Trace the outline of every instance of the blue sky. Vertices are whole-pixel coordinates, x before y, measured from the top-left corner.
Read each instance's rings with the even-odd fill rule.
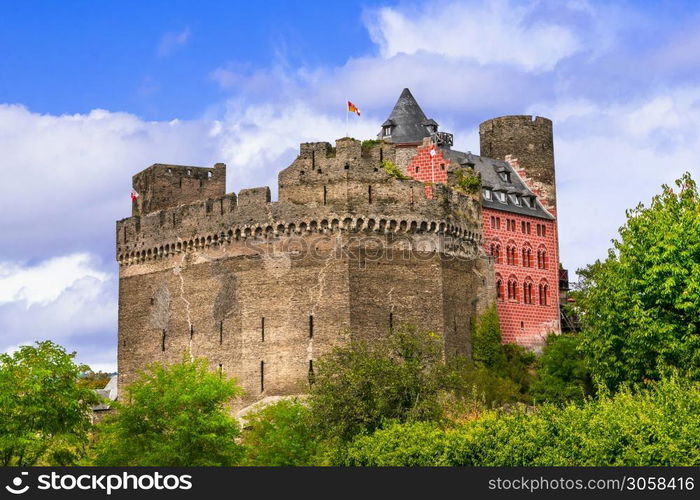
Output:
[[[292,161],[300,141],[332,140],[345,135],[344,101],[350,98],[364,111],[350,123],[350,134],[361,139],[374,136],[404,86],[410,88],[428,115],[454,134],[456,149],[478,151],[478,123],[503,114],[539,114],[554,120],[562,262],[572,270],[603,257],[624,218],[624,210],[646,201],[686,170],[698,177],[700,149],[700,8],[696,2],[630,2],[489,0],[418,2],[131,2],[0,2],[0,148],[4,182],[0,184],[0,352],[37,339],[50,338],[78,352],[80,359],[102,369],[115,368],[117,267],[114,261],[114,221],[129,215],[130,176],[157,161],[208,166],[220,160],[228,164],[228,191],[268,184],[276,193],[276,174]]]

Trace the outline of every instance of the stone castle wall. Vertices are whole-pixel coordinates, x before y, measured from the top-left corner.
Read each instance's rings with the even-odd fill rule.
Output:
[[[470,353],[470,321],[494,296],[492,261],[482,253],[481,206],[478,196],[468,196],[442,185],[434,186],[429,200],[421,182],[395,179],[382,168],[382,161],[397,161],[396,148],[386,143],[363,149],[357,140],[339,140],[334,147],[327,143],[302,144],[299,157],[279,175],[279,202],[270,202],[269,188],[246,189],[237,194],[224,194],[175,207],[165,199],[147,206],[163,207],[145,214],[143,200],[137,215],[117,222],[117,258],[120,264],[119,319],[119,385],[128,384],[150,361],[175,362],[188,355],[208,357],[211,367],[238,378],[247,394],[238,404],[242,407],[263,397],[305,392],[316,359],[353,335],[377,339],[401,323],[410,322],[442,334],[447,355]],[[160,199],[157,186],[138,186],[153,200]]]

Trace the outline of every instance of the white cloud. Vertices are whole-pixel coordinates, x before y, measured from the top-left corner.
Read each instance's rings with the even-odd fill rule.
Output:
[[[670,185],[687,170],[697,179],[700,174],[696,152],[700,150],[700,87],[690,88],[686,87],[666,91],[662,94],[620,103],[612,106],[603,106],[575,99],[549,105],[542,104],[531,107],[529,111],[553,118],[555,133],[555,158],[557,170],[557,189],[561,258],[572,271],[605,256],[613,238],[617,236],[618,228],[625,223],[625,211],[643,201],[647,206],[654,195],[660,193],[662,184]]]
[[[185,45],[189,40],[191,33],[189,27],[185,27],[184,29],[178,32],[171,32],[165,33],[161,38],[157,50],[157,55],[160,57],[166,57],[172,54],[177,48]]]
[[[114,349],[116,345],[116,323],[117,319],[116,276],[99,270],[96,257],[86,254],[74,254],[50,259],[34,265],[0,262],[0,352],[12,352],[20,346],[48,339],[66,347],[68,351],[77,350],[79,361],[91,363],[96,361],[105,366],[115,366]]]
[[[547,71],[553,69],[559,61],[581,50],[582,43],[571,29],[553,20],[544,19],[537,22],[532,20],[535,5],[524,6],[511,1],[493,0],[492,1],[464,3],[450,2],[429,2],[420,9],[404,11],[388,7],[379,9],[369,25],[372,39],[379,47],[382,57],[389,58],[399,54],[415,54],[422,51],[455,58],[470,59],[482,65],[491,63],[516,65],[528,71]]]
[[[0,304],[11,302],[22,301],[28,307],[34,304],[43,304],[56,300],[62,292],[82,278],[89,277],[102,282],[106,281],[109,276],[105,273],[93,268],[88,254],[83,253],[53,258],[33,266],[25,266],[15,263],[0,262]]]

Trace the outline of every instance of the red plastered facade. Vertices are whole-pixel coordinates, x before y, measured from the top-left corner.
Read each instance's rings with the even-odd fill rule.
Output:
[[[484,251],[493,255],[497,287],[497,308],[499,314],[503,343],[515,343],[533,349],[541,348],[549,332],[559,332],[558,251],[556,221],[538,218],[490,208],[482,208]],[[432,182],[446,183],[449,160],[443,156],[439,148],[434,148],[435,154],[431,156],[432,144],[417,147],[417,152],[405,170],[406,175],[426,183],[426,196],[432,198]],[[533,188],[523,169],[518,164],[514,158],[510,163],[526,184]],[[555,209],[545,206],[551,214],[555,216]],[[534,194],[539,195],[539,190],[533,189]]]
[[[484,251],[493,255],[497,287],[500,280],[500,287],[497,294],[497,307],[500,319],[503,341],[516,343],[531,348],[541,347],[548,333],[560,331],[559,319],[558,265],[556,225],[555,221],[520,215],[505,211],[483,208]],[[529,294],[526,288],[527,284],[532,285]]]

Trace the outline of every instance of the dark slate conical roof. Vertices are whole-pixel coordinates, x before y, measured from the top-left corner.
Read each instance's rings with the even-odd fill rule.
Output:
[[[428,124],[434,123],[437,129],[437,123],[428,119],[418,104],[408,88],[404,88],[397,102],[388,118],[381,127],[392,125],[390,137],[384,136],[382,128],[378,136],[393,143],[417,143],[422,141],[422,139],[431,135],[427,127]]]

